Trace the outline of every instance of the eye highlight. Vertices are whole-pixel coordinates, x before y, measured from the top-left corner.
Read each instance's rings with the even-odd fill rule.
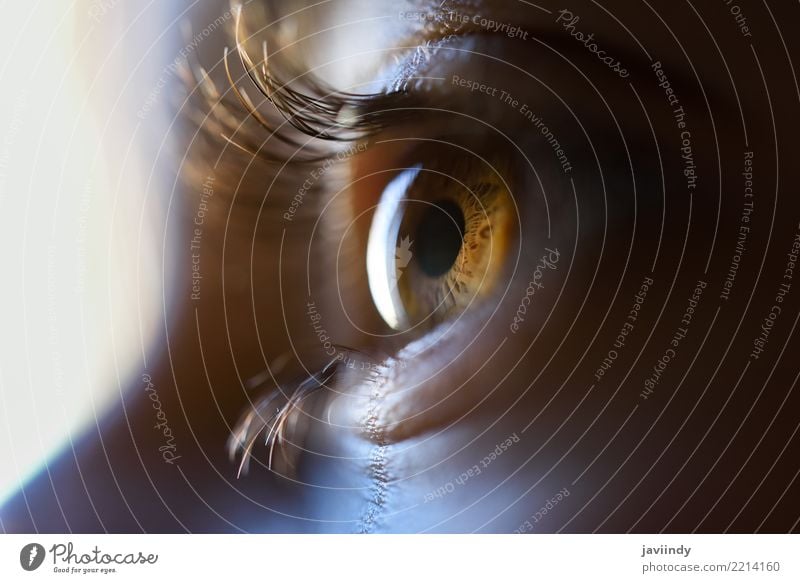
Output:
[[[507,183],[508,179],[492,167],[476,159],[462,157],[447,165],[435,164],[425,168],[419,164],[401,172],[387,185],[376,208],[369,234],[367,253],[367,270],[371,294],[379,313],[391,328],[405,330],[416,326],[431,327],[457,315],[492,292],[500,279],[512,239],[515,209]]]

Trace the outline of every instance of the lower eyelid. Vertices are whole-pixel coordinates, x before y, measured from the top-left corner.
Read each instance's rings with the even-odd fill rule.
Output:
[[[505,342],[504,327],[498,326],[499,320],[493,322],[486,320],[491,305],[484,309],[466,313],[455,321],[444,324],[422,337],[413,341],[400,350],[388,363],[379,388],[381,395],[375,422],[382,428],[387,442],[399,441],[425,432],[457,419],[475,407],[487,389],[479,387],[479,378],[486,367],[497,370],[499,360],[505,360],[502,349]]]

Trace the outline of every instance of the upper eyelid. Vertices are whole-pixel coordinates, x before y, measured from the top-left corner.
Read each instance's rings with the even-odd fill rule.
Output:
[[[405,52],[407,56],[399,72],[388,79],[390,86],[387,91],[369,94],[351,93],[328,87],[312,74],[294,71],[294,80],[301,79],[310,91],[302,92],[291,87],[291,83],[279,79],[269,60],[264,40],[264,53],[260,60],[254,61],[240,40],[241,12],[237,12],[235,31],[237,37],[236,50],[246,75],[265,100],[269,101],[288,123],[301,133],[324,140],[348,142],[368,137],[401,120],[405,110],[424,105],[424,101],[416,98],[421,96],[409,82],[416,77],[416,72],[429,61],[435,53],[457,38],[468,36],[467,32],[419,39],[418,43],[393,48]],[[245,112],[267,130],[280,135],[265,119],[247,93],[239,89],[232,76],[227,51],[224,62],[231,92]],[[195,80],[198,87],[203,88],[204,83],[213,83],[202,70]],[[246,148],[231,140],[227,141],[251,153],[254,148]],[[217,95],[216,88],[212,87],[211,95]],[[342,121],[342,113],[347,114]]]
[[[269,90],[262,90],[263,96],[272,103],[297,130],[309,136],[346,143],[365,139],[395,125],[418,119],[421,112],[428,108],[435,110],[437,104],[447,108],[447,101],[439,101],[443,96],[435,91],[421,90],[418,84],[403,82],[412,80],[426,62],[408,68],[393,84],[402,84],[404,89],[370,94],[358,94],[341,92],[319,86],[316,94],[302,93],[277,80],[270,68],[268,78],[273,84]],[[480,31],[478,35],[473,27],[466,27],[457,33],[439,39],[429,34],[423,43],[407,49],[412,54],[429,53],[427,64],[439,59],[437,53],[447,50],[459,50],[458,45],[469,37],[503,38],[505,34]],[[569,43],[559,31],[531,29],[535,34],[532,40],[546,46],[557,53],[586,58],[586,51],[576,51],[575,43]],[[299,162],[320,162],[336,154],[335,147],[308,141],[302,136],[294,141],[299,148],[307,152],[317,152],[316,158],[307,156]],[[638,90],[645,102],[660,102],[663,96],[656,93],[659,89],[654,83],[636,83]],[[686,81],[678,67],[669,67],[668,75],[677,89]],[[620,50],[621,55],[632,46],[608,41],[609,50]],[[314,87],[313,74],[301,76],[309,86]],[[693,109],[695,102],[689,96],[682,95],[683,101]],[[343,124],[341,114],[346,111],[352,123]],[[609,40],[605,37],[598,37],[604,44]],[[258,114],[249,113],[258,122]],[[281,162],[267,157],[267,162]],[[228,139],[232,144],[241,146],[232,139]],[[243,104],[245,110],[250,109],[247,104]],[[247,152],[255,149],[244,147]],[[669,66],[665,58],[664,67]]]

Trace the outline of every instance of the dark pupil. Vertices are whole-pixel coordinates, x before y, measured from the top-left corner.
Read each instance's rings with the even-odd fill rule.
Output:
[[[439,201],[428,207],[419,222],[414,243],[415,257],[422,271],[428,276],[437,277],[447,272],[452,266],[462,246],[465,223],[464,216],[458,205],[451,201]]]

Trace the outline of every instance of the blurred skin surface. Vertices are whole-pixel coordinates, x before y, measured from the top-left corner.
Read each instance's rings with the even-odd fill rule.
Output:
[[[791,64],[800,50],[786,23],[798,20],[797,6],[747,5],[747,32],[723,2],[707,6],[662,1],[621,6],[575,0],[568,8],[551,2],[366,3],[335,1],[312,7],[253,1],[242,9],[242,26],[255,55],[265,37],[276,69],[302,89],[312,74],[343,92],[391,92],[397,83],[412,97],[378,130],[352,144],[315,139],[287,126],[281,131],[307,148],[289,147],[248,118],[228,126],[203,105],[204,70],[225,99],[234,100],[221,58],[236,18],[226,4],[189,7],[193,35],[223,14],[226,18],[193,49],[188,75],[178,73],[165,91],[176,96],[173,123],[144,125],[176,145],[163,155],[176,191],[163,228],[171,251],[163,256],[165,315],[147,360],[111,412],[1,508],[2,527],[9,532],[785,532],[798,530],[800,453],[795,326],[799,311],[790,252],[800,229],[796,135],[800,96]],[[414,165],[446,177],[440,191],[418,188],[417,202],[435,203],[478,176],[499,176],[507,186],[509,229],[493,234],[492,272],[467,289],[477,295],[468,308],[408,330],[390,329],[375,306],[365,270],[371,220],[391,179]],[[254,439],[248,471],[239,474],[242,451],[231,461],[226,444],[248,411],[271,416],[308,376],[324,380],[288,418],[276,448],[264,447],[279,427],[268,424]],[[336,165],[267,163],[236,146],[251,138],[281,161],[315,147],[337,161]],[[283,121],[234,60],[232,76],[272,125]],[[288,220],[286,214],[300,188],[308,190]],[[262,407],[263,397],[283,395]]]

